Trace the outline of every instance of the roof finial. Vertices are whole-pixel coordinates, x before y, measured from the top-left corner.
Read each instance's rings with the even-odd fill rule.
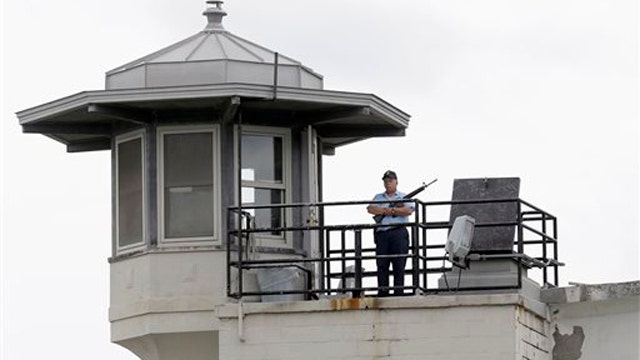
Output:
[[[223,1],[219,0],[207,0],[206,3],[208,4],[215,5],[215,7],[209,7],[202,13],[208,18],[208,23],[205,30],[224,30],[224,27],[222,25],[222,18],[228,14],[222,9]]]

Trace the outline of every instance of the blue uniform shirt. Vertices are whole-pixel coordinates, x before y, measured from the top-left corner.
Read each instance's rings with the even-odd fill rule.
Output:
[[[394,195],[388,196],[385,192],[374,195],[373,201],[383,201],[387,200],[391,201],[398,200],[402,200],[405,195],[404,193],[397,191]],[[393,216],[388,215],[383,218],[380,224],[405,223],[409,222],[409,217],[397,215]],[[388,230],[392,228],[392,226],[385,226],[376,228],[376,231],[383,231]],[[382,207],[390,207],[392,203],[377,203],[371,205],[376,205]],[[414,209],[416,205],[412,202],[405,202],[404,205]]]

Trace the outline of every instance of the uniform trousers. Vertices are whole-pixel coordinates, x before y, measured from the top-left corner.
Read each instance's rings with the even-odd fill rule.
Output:
[[[378,296],[389,296],[389,267],[392,266],[393,272],[394,295],[399,295],[403,294],[404,278],[404,273],[407,257],[401,257],[397,258],[381,258],[377,259],[377,275],[379,291]],[[376,246],[376,255],[404,255],[408,253],[409,245],[409,235],[406,227],[397,227],[384,231],[377,231],[374,238]]]

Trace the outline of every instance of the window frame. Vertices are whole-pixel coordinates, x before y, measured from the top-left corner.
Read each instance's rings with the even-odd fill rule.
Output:
[[[236,189],[238,187],[238,181],[241,185],[240,188],[247,187],[262,189],[275,189],[284,191],[283,205],[292,203],[292,195],[293,191],[292,184],[292,137],[290,128],[249,125],[242,125],[240,134],[236,125],[235,130],[235,149],[238,149],[238,143],[243,135],[274,136],[278,136],[282,138],[283,146],[283,169],[282,184],[270,181],[258,181],[242,180],[236,171],[235,178]],[[293,248],[292,235],[290,231],[285,231],[283,235],[272,235],[265,233],[255,233],[256,245],[267,247]],[[285,224],[292,224],[293,219],[293,215],[290,208],[285,208],[283,218]],[[242,159],[236,155],[237,169],[242,167]]]
[[[220,166],[221,162],[220,155],[220,132],[219,125],[190,125],[158,126],[157,131],[157,172],[158,236],[158,247],[184,246],[221,245],[222,241],[221,227],[222,223],[221,194],[221,183]],[[167,238],[165,232],[165,202],[164,179],[164,136],[175,134],[189,134],[192,133],[211,133],[212,137],[212,159],[213,183],[212,187],[213,199],[213,236],[200,236],[171,238]]]
[[[146,141],[144,128],[119,135],[115,137],[115,176],[114,180],[115,184],[115,216],[114,220],[115,226],[115,250],[118,255],[124,254],[138,250],[146,246],[147,240],[147,203],[146,168],[145,164],[146,152]],[[119,159],[119,145],[126,142],[130,141],[140,139],[141,153],[140,159],[142,191],[142,232],[141,241],[120,247],[120,202]]]

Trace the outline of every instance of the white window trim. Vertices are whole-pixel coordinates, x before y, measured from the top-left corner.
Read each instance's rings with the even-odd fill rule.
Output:
[[[221,245],[222,242],[221,225],[223,215],[221,205],[220,149],[219,129],[219,125],[182,125],[180,126],[166,126],[158,127],[157,136],[157,179],[158,189],[157,193],[158,209],[158,247],[184,246]],[[213,149],[212,157],[213,161],[212,167],[213,171],[213,192],[214,196],[213,211],[213,236],[206,236],[175,238],[167,238],[165,235],[165,226],[164,207],[165,203],[164,194],[164,135],[173,134],[204,133],[203,132],[212,133]]]
[[[242,134],[253,135],[262,135],[281,136],[283,139],[283,184],[272,183],[267,185],[266,182],[242,180],[242,186],[267,188],[284,190],[285,194],[284,203],[292,204],[292,150],[291,129],[287,128],[247,125],[242,125]],[[285,231],[284,236],[278,236],[261,233],[255,233],[256,245],[268,247],[293,248],[292,235],[290,231]],[[284,220],[286,224],[292,224],[293,218],[292,212],[290,208],[285,208]],[[235,144],[234,149],[238,149],[238,142],[240,138],[237,125],[235,128]],[[235,158],[237,162],[236,168],[241,168],[241,160],[236,154]],[[239,181],[237,171],[234,178],[235,178],[236,189]],[[236,205],[239,201],[236,197]]]
[[[137,250],[145,246],[147,235],[147,204],[146,185],[145,152],[146,146],[144,129],[140,129],[132,132],[117,136],[115,142],[115,181],[116,185],[115,208],[115,248],[118,255],[123,254]],[[141,178],[142,186],[142,238],[140,242],[124,246],[120,246],[119,237],[120,233],[119,230],[119,193],[120,189],[119,178],[119,152],[119,144],[140,138],[141,140],[141,168],[142,174]]]

